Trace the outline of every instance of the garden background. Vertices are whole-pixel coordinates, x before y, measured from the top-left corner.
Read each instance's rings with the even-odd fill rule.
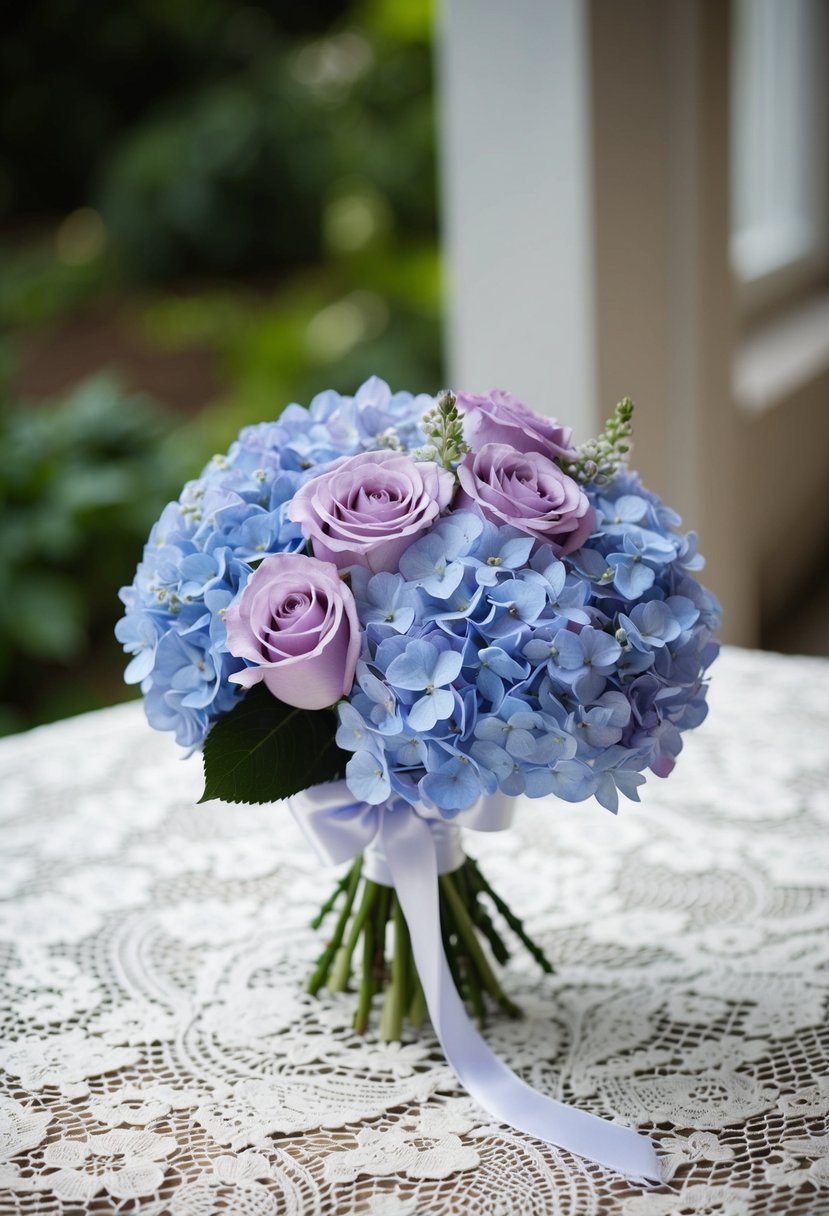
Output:
[[[373,373],[420,391],[440,388],[442,373],[432,85],[432,14],[429,0],[317,0],[301,5],[235,3],[231,0],[134,0],[122,6],[94,0],[45,0],[6,8],[0,41],[0,260],[0,536],[4,589],[0,602],[0,734],[134,696],[122,683],[123,658],[111,631],[121,611],[115,590],[130,580],[150,526],[165,503],[248,423],[273,417],[292,399],[305,403],[324,386],[353,387]]]

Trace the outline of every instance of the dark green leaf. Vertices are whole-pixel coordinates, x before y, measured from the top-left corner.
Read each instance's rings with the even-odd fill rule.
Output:
[[[336,717],[331,710],[311,711],[290,707],[273,697],[262,683],[248,691],[237,707],[219,719],[208,735],[204,748],[205,789],[201,801],[216,799],[234,803],[266,803],[288,797],[312,785],[341,777],[348,757],[335,743]]]

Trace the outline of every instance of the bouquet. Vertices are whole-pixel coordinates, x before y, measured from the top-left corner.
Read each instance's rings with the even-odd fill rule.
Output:
[[[515,1125],[527,1127],[525,1094],[498,1106],[496,1066],[526,1090],[491,1054],[465,1018],[464,1005],[483,1024],[488,1002],[517,1015],[496,974],[514,936],[549,970],[545,955],[461,846],[460,826],[496,831],[508,825],[514,795],[579,801],[593,797],[614,813],[621,795],[636,801],[646,770],[666,777],[682,746],[682,733],[706,717],[704,674],[717,653],[718,604],[693,576],[701,564],[694,535],[679,532],[680,519],[628,469],[633,404],[622,400],[598,438],[576,448],[569,427],[536,414],[508,393],[410,395],[371,378],[351,397],[324,391],[306,409],[292,403],[275,422],[251,426],[165,509],[151,534],[133,584],[120,592],[127,611],[116,634],[131,656],[125,679],[141,685],[147,718],[190,752],[203,749],[206,798],[248,802],[287,800],[324,859],[352,862],[315,923],[337,910],[335,926],[308,986],[346,989],[357,972],[356,1029],[365,1030],[379,993],[381,1035],[394,1040],[428,1012],[448,1057],[471,1092]],[[548,1138],[586,1152],[577,1137],[546,1124]]]

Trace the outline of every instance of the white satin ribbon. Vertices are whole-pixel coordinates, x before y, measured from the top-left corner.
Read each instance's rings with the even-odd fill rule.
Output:
[[[441,838],[443,822],[434,808],[413,808],[400,798],[377,807],[355,802],[343,781],[313,788],[291,800],[291,810],[323,861],[341,863],[368,849],[374,872],[388,877],[373,879],[394,887],[409,929],[414,957],[433,1026],[447,1060],[470,1095],[494,1117],[516,1129],[633,1178],[661,1179],[654,1146],[647,1136],[541,1095],[518,1077],[490,1049],[470,1021],[454,985],[442,945],[439,916],[438,873],[451,871],[439,864],[435,841]],[[482,800],[452,822],[480,830],[498,830],[511,822],[512,801],[498,795]],[[443,843],[443,865],[458,869],[456,847]]]
[[[451,822],[432,819],[427,820],[435,855],[437,875],[442,875],[454,872],[462,866],[466,858],[462,842],[460,827]],[[386,853],[384,833],[379,830],[365,850],[362,871],[364,877],[376,883],[392,888],[396,885]]]

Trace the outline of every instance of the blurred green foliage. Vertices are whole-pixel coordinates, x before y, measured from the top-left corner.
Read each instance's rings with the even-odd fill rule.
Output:
[[[5,90],[0,116],[0,218],[70,210],[90,201],[90,185],[129,129],[173,96],[194,95],[251,62],[263,47],[321,33],[350,9],[346,0],[308,0],[298,5],[278,0],[262,0],[256,5],[229,0],[62,0],[31,0],[24,4],[4,5],[0,11],[0,74]]]
[[[216,290],[180,295],[164,294],[143,309],[143,332],[153,342],[176,350],[206,346],[218,352],[225,390],[190,426],[193,448],[206,456],[225,449],[243,425],[275,417],[290,400],[306,404],[317,391],[330,386],[349,392],[374,373],[384,377],[394,388],[436,389],[441,383],[440,314],[440,267],[435,249],[428,246],[398,252],[393,260],[376,253],[342,261],[338,265],[295,275],[279,292],[263,300],[248,293]]]
[[[31,408],[7,401],[0,404],[0,551],[3,555],[6,594],[0,598],[0,733],[115,699],[120,690],[106,674],[112,671],[112,629],[121,612],[115,594],[120,584],[130,581],[147,532],[165,502],[178,495],[188,461],[162,411],[143,395],[126,394],[112,378],[102,375],[86,381],[65,398]]]
[[[117,282],[117,275],[111,258],[97,255],[77,262],[68,262],[57,256],[53,242],[41,238],[21,245],[7,240],[0,242],[0,262],[2,266],[0,277],[0,329],[21,331],[38,326],[75,311]]]
[[[218,82],[191,98],[176,98],[127,136],[104,169],[100,206],[104,221],[132,276],[160,279],[191,273],[253,272],[319,260],[327,242],[347,251],[378,242],[392,225],[409,240],[435,231],[430,51],[425,45],[374,40],[351,28],[317,40],[260,55],[241,72]]]
[[[106,166],[100,209],[110,234],[125,257],[127,272],[134,278],[165,279],[194,272],[226,274],[310,260],[318,256],[319,208],[329,169],[325,128],[312,105],[301,106],[281,73],[255,70],[217,84],[195,98],[179,101],[127,137]]]
[[[305,402],[326,386],[350,392],[372,373],[414,391],[437,389],[442,379],[431,50],[433,0],[264,0],[254,5],[228,0],[35,0],[29,5],[6,6],[0,18],[0,66],[8,101],[0,112],[0,546],[13,594],[0,605],[0,732],[109,702],[123,694],[121,654],[110,632],[119,612],[117,587],[130,580],[147,532],[162,507],[215,451],[224,451],[242,424],[275,417],[288,401]],[[32,331],[83,333],[85,348],[99,316],[116,319],[120,349],[136,351],[137,380],[145,353],[194,351],[220,374],[214,398],[183,423],[106,377],[97,377],[47,403],[7,391],[25,361]],[[91,318],[85,328],[69,329],[75,314]],[[101,341],[100,367],[107,367],[110,349]]]

